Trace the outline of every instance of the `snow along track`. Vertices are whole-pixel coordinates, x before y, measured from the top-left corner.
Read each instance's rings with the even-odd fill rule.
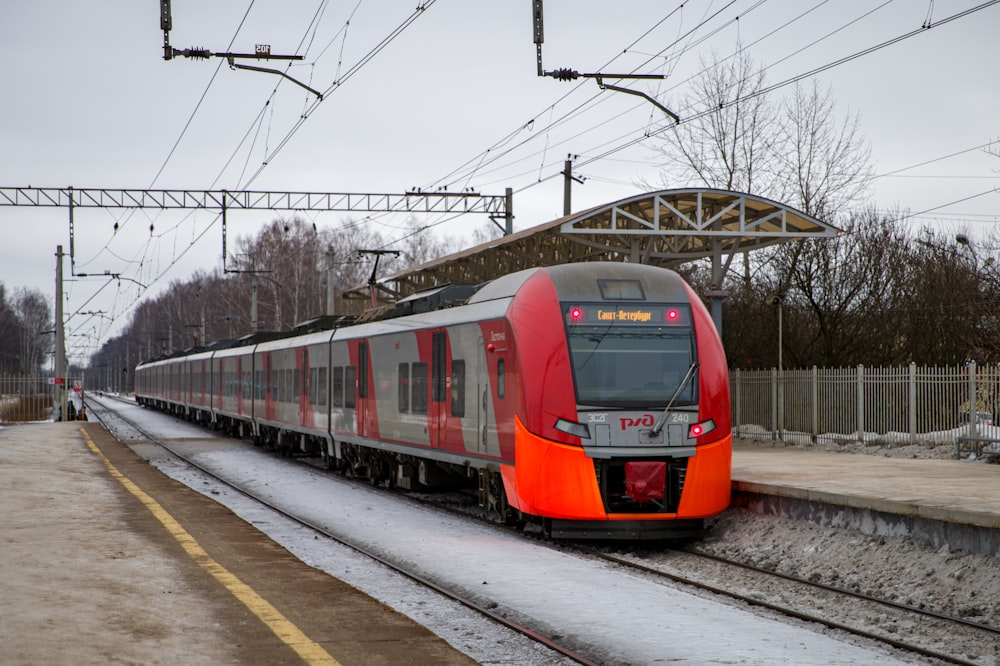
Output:
[[[650,575],[666,577],[670,580],[809,622],[814,622],[867,639],[883,642],[896,648],[948,663],[966,666],[976,666],[982,662],[964,657],[969,645],[991,645],[998,640],[1000,629],[959,618],[772,571],[726,558],[690,549],[675,551],[668,561],[661,557],[654,564],[647,556],[631,554],[616,555],[584,547],[582,551],[600,559],[636,569]],[[903,626],[920,627],[906,640],[889,636]],[[839,616],[853,602],[849,615],[856,621],[849,624],[836,619],[830,609],[838,609]],[[703,564],[693,565],[691,559],[711,560],[717,566],[710,574]],[[745,573],[734,574],[734,569],[753,573],[749,578]]]

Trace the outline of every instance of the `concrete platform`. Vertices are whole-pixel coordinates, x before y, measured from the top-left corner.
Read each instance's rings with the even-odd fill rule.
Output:
[[[13,426],[0,429],[0,632],[0,662],[7,664],[264,664],[287,663],[361,664],[429,663],[462,665],[475,663],[425,628],[336,579],[306,565],[220,505],[161,474],[111,437],[100,425],[69,422]]]
[[[854,528],[867,534],[890,536],[910,536],[938,547],[945,545],[970,552],[1000,557],[1000,466],[965,461],[893,458],[855,454],[833,453],[787,448],[761,448],[736,445],[733,456],[733,504],[762,513],[805,519],[823,525]]]

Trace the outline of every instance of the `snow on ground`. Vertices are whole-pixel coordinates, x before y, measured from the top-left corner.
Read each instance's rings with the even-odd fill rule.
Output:
[[[226,476],[233,477],[333,531],[364,543],[391,558],[405,558],[428,578],[459,586],[483,604],[518,620],[549,629],[602,663],[646,664],[669,660],[683,663],[804,664],[843,664],[900,663],[885,653],[837,640],[813,628],[793,624],[642,578],[607,565],[580,559],[502,531],[415,505],[381,491],[361,487],[267,454],[234,440],[206,438],[204,431],[137,408],[130,408],[129,417],[141,418],[144,427],[171,439],[186,439],[185,449],[196,452],[196,461]],[[273,515],[263,515],[236,494],[208,486],[204,479],[140,447],[165,472],[225,504],[308,563],[342,579],[424,624],[478,661],[490,664],[540,663],[537,650],[521,652],[506,638],[449,604],[411,589],[404,593],[398,576],[387,576],[372,565],[304,532]]]
[[[847,529],[821,527],[807,522],[754,514],[744,510],[731,510],[722,516],[712,534],[701,543],[703,549],[783,572],[917,606],[921,606],[993,626],[1000,626],[1000,559],[941,548],[937,550],[917,540],[864,535]],[[955,459],[956,449],[953,443],[924,443],[891,446],[864,444],[856,441],[789,444],[774,440],[738,440],[736,445],[816,450],[854,455],[870,455],[917,459]],[[988,455],[978,460],[966,460],[967,465],[988,464],[992,458]]]

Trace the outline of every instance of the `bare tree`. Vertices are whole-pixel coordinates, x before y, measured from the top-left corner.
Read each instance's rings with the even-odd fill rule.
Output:
[[[852,218],[845,225],[845,233],[834,240],[802,242],[799,248],[784,248],[777,256],[777,276],[782,280],[787,274],[790,286],[785,295],[785,306],[792,316],[798,315],[798,321],[791,320],[788,330],[788,356],[799,365],[852,365],[858,363],[899,363],[904,355],[894,313],[901,307],[906,287],[909,240],[901,226],[872,210]]]
[[[20,365],[19,370],[26,374],[36,374],[43,365],[47,354],[52,348],[53,337],[43,334],[53,329],[52,306],[49,300],[42,292],[18,286],[13,293],[12,305],[17,318],[18,329]]]
[[[693,185],[764,194],[775,187],[773,150],[780,137],[776,109],[762,92],[765,86],[764,71],[743,51],[739,51],[734,57],[722,58],[713,52],[711,62],[702,61],[704,74],[693,83],[693,91],[682,99],[682,105],[689,120],[679,125],[657,148],[666,160],[661,178],[665,186]]]
[[[808,89],[797,83],[792,98],[782,100],[779,124],[781,133],[773,156],[778,162],[776,188],[772,198],[789,203],[805,213],[821,218],[834,215],[839,211],[863,199],[874,177],[870,146],[860,130],[860,116],[849,113],[839,121],[831,89],[821,92],[815,79]]]

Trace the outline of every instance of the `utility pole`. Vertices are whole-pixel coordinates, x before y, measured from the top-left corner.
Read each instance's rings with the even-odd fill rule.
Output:
[[[56,274],[55,291],[56,295],[55,312],[55,366],[54,389],[55,401],[57,408],[57,421],[66,420],[67,396],[65,383],[66,377],[65,337],[63,306],[63,246],[58,244],[56,255]]]
[[[251,333],[258,333],[258,279],[256,271],[251,271]]]
[[[569,154],[564,164],[564,171],[562,172],[564,176],[564,198],[563,215],[566,216],[570,215],[572,211],[571,202],[571,190],[572,182],[575,181],[581,184],[585,181],[581,178],[573,176],[572,171],[572,161],[580,156]]]
[[[326,254],[327,262],[327,280],[326,303],[326,315],[331,316],[335,315],[335,269],[334,265],[335,253],[333,246],[329,245]]]

